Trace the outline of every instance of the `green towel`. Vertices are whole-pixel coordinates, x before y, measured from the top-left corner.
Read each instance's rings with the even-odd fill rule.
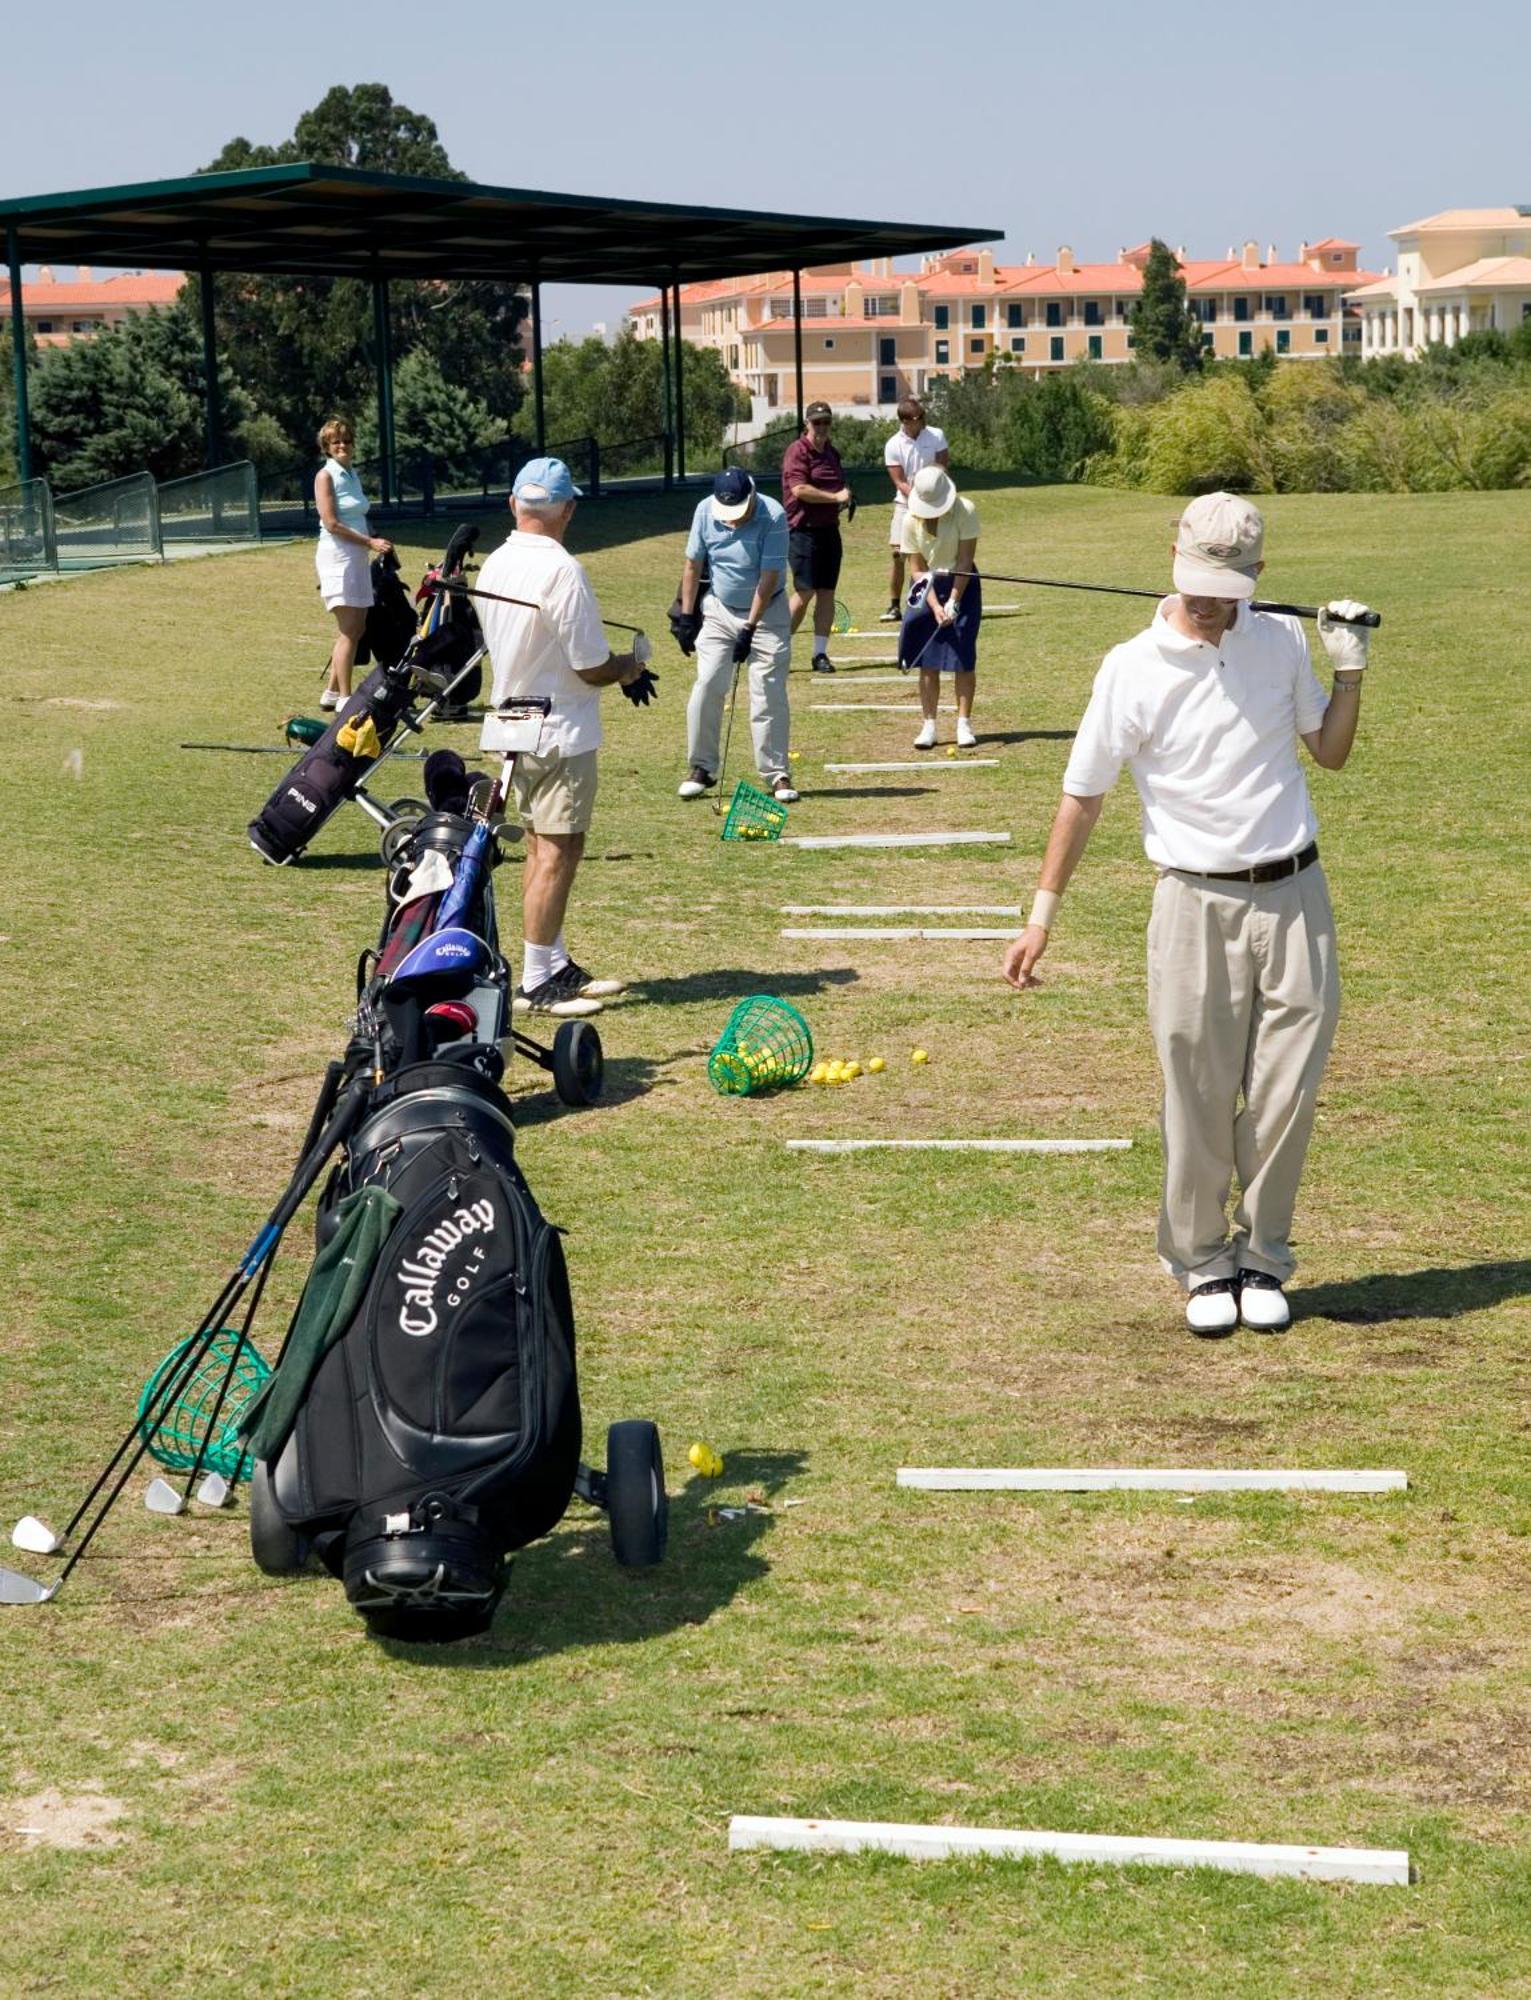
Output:
[[[322,1359],[351,1322],[365,1296],[378,1259],[402,1205],[381,1186],[369,1185],[344,1198],[337,1208],[337,1230],[317,1256],[307,1281],[281,1361],[245,1414],[241,1427],[253,1457],[273,1463],[283,1448]]]

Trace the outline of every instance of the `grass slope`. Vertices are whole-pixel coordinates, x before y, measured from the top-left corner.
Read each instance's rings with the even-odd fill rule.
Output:
[[[978,722],[997,770],[826,779],[824,761],[908,756],[911,718],[815,712],[847,686],[793,679],[803,799],[791,829],[1009,828],[1015,846],[928,855],[723,846],[708,807],[679,805],[687,668],[661,644],[661,701],[641,714],[610,695],[598,824],[569,932],[580,957],[635,984],[601,1022],[614,1087],[604,1108],[572,1116],[523,1068],[512,1079],[532,1187],[569,1236],[589,1434],[624,1414],[658,1417],[671,1454],[672,1556],[660,1574],[622,1575],[583,1510],[521,1558],[490,1643],[433,1654],[372,1644],[333,1584],[264,1580],[247,1561],[242,1516],[158,1520],[124,1505],[56,1607],[0,1614],[0,1877],[8,1891],[0,1986],[18,1992],[432,1995],[745,1994],[1505,1994],[1531,1991],[1527,1701],[1527,1026],[1524,685],[1512,629],[1531,495],[1274,500],[1268,585],[1299,600],[1355,591],[1385,610],[1351,767],[1311,776],[1340,927],[1346,1005],[1299,1216],[1298,1323],[1286,1340],[1194,1344],[1151,1254],[1160,1157],[1141,961],[1150,885],[1128,785],[1110,801],[1031,997],[997,983],[997,946],[785,942],[782,902],[1024,902],[1095,663],[1140,615],[1125,601],[991,588],[1024,610],[985,629]],[[0,923],[0,1510],[62,1516],[125,1423],[149,1364],[193,1324],[282,1183],[381,906],[369,825],[347,809],[301,869],[262,870],[242,837],[281,760],[181,753],[180,739],[270,742],[289,709],[313,709],[327,638],[305,546],[75,580],[2,599],[9,891]],[[726,1856],[731,1810],[1409,1847],[1417,1886],[1356,1891],[1182,1873]],[[1413,1483],[1396,1499],[938,1496],[894,1491],[898,1463],[1398,1464]],[[1151,584],[1164,572],[1171,503],[1090,490],[981,492],[990,568]],[[826,1054],[888,1057],[886,1076],[752,1104],[713,1096],[704,1057],[736,997],[762,989],[794,998]],[[575,531],[607,610],[662,632],[690,504],[678,496],[588,509]],[[1130,1135],[1131,1154],[1056,1159],[789,1156],[794,1134]],[[885,601],[882,515],[859,520],[843,593],[865,620]],[[272,1346],[302,1273],[297,1231],[263,1319]],[[704,1491],[684,1462],[693,1435],[726,1452],[727,1477]],[[516,865],[499,887],[513,937]]]

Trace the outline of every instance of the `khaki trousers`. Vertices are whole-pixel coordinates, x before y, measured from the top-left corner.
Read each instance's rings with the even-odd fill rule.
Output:
[[[791,646],[790,615],[786,592],[778,592],[758,622],[747,668],[751,730],[757,772],[767,780],[785,776],[789,769],[789,733],[788,676]],[[703,624],[696,646],[696,678],[688,704],[688,762],[717,777],[720,771],[721,745],[726,707],[734,682],[733,648],[747,621],[709,593],[702,602]]]
[[[1273,884],[1216,883],[1173,870],[1160,875],[1148,933],[1149,1019],[1164,1078],[1163,1133],[1166,1174],[1157,1245],[1162,1263],[1186,1288],[1251,1267],[1285,1281],[1296,1267],[1290,1243],[1292,1219],[1322,1076],[1338,1018],[1340,993],[1333,917],[1323,871],[1317,864]],[[1235,1173],[1240,1187],[1230,1235],[1225,1211]]]

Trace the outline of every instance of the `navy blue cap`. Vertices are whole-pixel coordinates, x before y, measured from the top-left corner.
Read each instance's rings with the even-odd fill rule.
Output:
[[[755,492],[754,481],[742,467],[726,467],[715,476],[713,484],[713,510],[716,517],[724,521],[737,521],[747,512]]]

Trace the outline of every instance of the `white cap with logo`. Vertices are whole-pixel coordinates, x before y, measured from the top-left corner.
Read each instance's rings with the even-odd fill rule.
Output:
[[[1181,516],[1177,529],[1172,576],[1176,590],[1186,596],[1250,600],[1255,594],[1259,564],[1262,560],[1264,525],[1260,512],[1247,499],[1225,492],[1217,492],[1194,499]]]

